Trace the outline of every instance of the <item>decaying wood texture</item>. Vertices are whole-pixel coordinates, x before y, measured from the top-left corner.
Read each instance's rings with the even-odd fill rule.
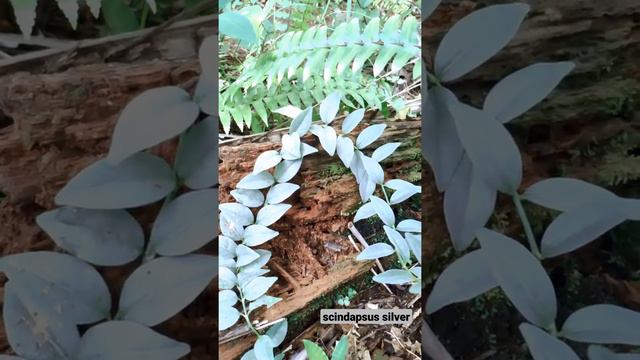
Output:
[[[305,157],[300,173],[289,182],[300,184],[301,188],[287,202],[294,206],[272,227],[281,234],[264,247],[273,252],[272,261],[285,270],[302,286],[291,293],[286,292],[281,295],[284,300],[255,318],[258,322],[273,321],[303,310],[312,301],[336,288],[343,283],[368,272],[373,263],[356,263],[352,261],[355,253],[346,235],[347,227],[360,203],[360,197],[354,177],[350,172],[337,170],[344,167],[337,156],[330,157],[322,150],[318,153]],[[220,147],[221,164],[219,169],[220,203],[234,201],[229,193],[241,179],[252,171],[256,159],[261,152],[281,148],[281,137],[287,130],[281,130],[224,142]],[[404,143],[396,153],[382,163],[388,178],[421,177],[420,146],[420,121],[414,121],[390,122],[381,139],[372,145],[373,149],[384,143],[399,142]],[[227,359],[235,359],[250,348],[255,340],[251,335],[220,345],[220,357]],[[385,120],[379,116],[365,120],[354,132],[355,137],[363,127]],[[321,150],[320,144],[314,136],[308,135],[301,140]],[[343,249],[338,253],[323,246],[328,242],[335,243]],[[375,113],[369,112],[364,118],[370,117]],[[339,127],[341,120],[332,125]]]

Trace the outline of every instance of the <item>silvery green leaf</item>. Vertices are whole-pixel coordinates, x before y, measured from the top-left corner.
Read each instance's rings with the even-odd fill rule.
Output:
[[[194,94],[194,100],[198,105],[203,113],[211,116],[204,120],[213,119],[218,124],[214,117],[218,112],[218,88],[215,82],[203,75],[201,75],[197,82]],[[223,129],[228,135],[230,123],[226,124],[223,123]],[[218,137],[216,132],[216,135],[213,139],[217,142]],[[191,129],[195,128],[197,124],[191,127]],[[186,131],[188,135],[190,130]],[[211,130],[217,131],[217,129],[213,129]],[[217,157],[217,150],[216,155]]]
[[[0,259],[0,271],[5,272],[10,281],[18,274],[30,277],[29,281],[20,283],[19,285],[48,290],[46,292],[41,291],[39,297],[53,308],[59,309],[68,318],[78,324],[89,324],[106,318],[110,315],[111,299],[108,287],[99,273],[92,267],[86,263],[72,256],[48,251],[38,251],[9,255]]]
[[[454,174],[458,163],[462,157],[464,152],[462,145],[459,139],[454,120],[448,106],[448,102],[457,102],[455,95],[448,89],[440,87],[429,89],[423,98],[423,106],[424,112],[421,136],[423,146],[422,149],[423,156],[433,170],[438,190],[442,192],[446,189]]]
[[[236,186],[237,188],[251,190],[257,190],[267,188],[273,184],[275,180],[273,176],[267,171],[265,171],[255,174],[250,174],[241,179],[239,183]]]
[[[270,270],[261,268],[262,269],[249,268],[247,271],[245,268],[241,268],[243,269],[237,274],[237,281],[240,286],[240,287],[244,287],[250,281],[259,276],[266,275],[269,271]]]
[[[305,135],[309,131],[312,121],[312,108],[309,107],[297,115],[293,120],[291,124],[289,133],[292,134],[297,133],[300,137]]]
[[[386,128],[386,124],[376,124],[370,126],[366,128],[357,136],[356,141],[356,147],[359,149],[363,149],[377,140],[383,133]]]
[[[341,92],[337,91],[327,96],[321,103],[319,109],[319,114],[322,122],[328,125],[334,120],[338,112],[342,96]]]
[[[345,166],[346,167],[350,167],[354,154],[354,147],[353,143],[350,138],[342,136],[338,136],[336,146],[336,151],[339,157]]]
[[[346,335],[342,335],[340,339],[336,345],[334,350],[332,354],[331,360],[346,360],[347,358],[348,353],[349,341],[348,337]]]
[[[627,219],[634,221],[640,221],[640,200],[636,199],[621,199],[620,203],[617,205],[620,211],[624,212]]]
[[[220,257],[235,257],[237,244],[231,239],[225,236],[220,235],[218,243],[219,253]]]
[[[265,200],[264,194],[259,190],[236,189],[231,191],[231,195],[235,200],[244,205],[248,207],[253,207],[251,208],[259,207],[263,205]]]
[[[222,267],[226,267],[230,269],[234,269],[236,268],[236,264],[234,259],[232,258],[221,256],[220,256],[218,260],[219,260],[219,266]]]
[[[256,224],[248,226],[245,230],[243,244],[247,245],[252,247],[260,245],[276,237],[279,233],[276,231],[270,229],[263,225]]]
[[[161,360],[175,360],[180,359],[191,352],[189,344],[179,342],[158,333],[140,324],[127,321],[109,321],[90,328],[83,336],[80,343],[77,356],[77,360],[94,360],[98,359],[113,360],[154,359]]]
[[[315,148],[305,143],[302,143],[302,156],[307,156],[314,153],[318,152],[319,151]]]
[[[421,233],[421,222],[416,220],[411,219],[407,219],[399,222],[396,228],[399,231],[404,232]]]
[[[302,158],[297,160],[285,160],[276,166],[274,174],[275,179],[279,183],[283,183],[287,182],[293,178],[298,172],[300,168],[302,163]]]
[[[276,166],[278,164],[283,160],[279,152],[275,150],[270,150],[264,152],[260,154],[256,160],[254,167],[253,174],[256,174]]]
[[[241,272],[248,272],[256,270],[258,270],[268,263],[268,262],[271,257],[271,252],[267,250],[261,249],[257,249],[256,252],[261,255],[258,259],[246,266],[242,267]]]
[[[287,183],[281,183],[275,185],[271,188],[267,194],[266,199],[266,204],[278,204],[284,201],[292,195],[296,191],[301,187],[297,184]]]
[[[421,187],[411,184],[407,182],[408,185],[403,186],[396,189],[390,198],[390,204],[395,205],[393,204],[398,204],[408,199],[416,194],[421,193]]]
[[[256,224],[267,226],[271,225],[278,221],[292,206],[289,204],[274,204],[264,206],[258,213],[256,217]]]
[[[407,243],[409,247],[413,253],[417,261],[421,264],[422,257],[421,236],[417,234],[413,233],[405,233],[405,238]]]
[[[245,299],[252,301],[256,300],[261,296],[265,294],[268,289],[277,281],[278,277],[264,277],[260,276],[260,277],[255,278],[248,283],[242,289],[243,294]]]
[[[437,77],[444,82],[453,81],[469,72],[485,62],[492,57],[505,46],[514,37],[529,9],[529,5],[518,3],[517,4],[493,5],[473,12],[456,23],[443,38],[436,53],[434,60],[434,66]]]
[[[55,197],[56,204],[91,209],[122,209],[143,206],[157,201],[168,195],[175,187],[175,180],[171,168],[163,159],[146,153],[138,153],[128,158],[117,165],[111,165],[103,159],[96,162],[81,171],[66,184]]]
[[[365,173],[365,176],[362,180],[359,185],[359,193],[361,197],[361,201],[364,202],[368,201],[375,191],[376,185],[373,181],[369,181]]]
[[[357,150],[356,150],[353,158],[349,167],[355,178],[357,183],[360,184],[367,181],[368,177],[367,172],[362,161],[364,154]]]
[[[378,162],[380,162],[384,160],[393,154],[401,144],[402,143],[396,142],[398,143],[388,143],[383,145],[378,148],[372,153],[371,158]]]
[[[404,270],[395,269],[391,269],[384,272],[380,274],[375,275],[373,278],[374,281],[380,283],[389,284],[400,285],[412,282],[414,278],[410,271]]]
[[[205,255],[193,254],[176,257],[160,257],[143,264],[139,267],[128,277],[123,286],[120,296],[117,319],[134,321],[149,326],[154,326],[170,318],[180,311],[194,300],[211,282],[220,270],[219,282],[223,282],[222,267],[218,269],[216,257]],[[235,278],[227,273],[223,279],[228,280]],[[226,289],[227,285],[219,288]]]
[[[219,307],[231,307],[235,305],[237,303],[238,299],[237,295],[234,291],[230,290],[223,290],[218,292]]]
[[[311,132],[318,138],[322,146],[329,155],[332,156],[335,154],[336,147],[337,135],[334,129],[330,126],[318,125],[314,124],[311,128]]]
[[[15,352],[24,358],[37,360],[42,359],[57,359],[72,358],[80,339],[76,324],[68,317],[55,311],[55,307],[39,296],[42,290],[18,285],[17,282],[29,281],[28,277],[21,280],[18,275],[18,279],[10,281],[5,285],[3,311],[3,319],[7,341]]]
[[[226,216],[222,212],[219,217],[220,227],[221,232],[226,236],[233,240],[239,241],[243,239],[245,230],[243,226],[234,222],[231,216]]]
[[[284,134],[282,138],[282,144],[281,155],[284,160],[296,160],[302,158],[302,148],[299,133],[293,133],[291,134]]]
[[[522,161],[518,147],[505,127],[482,111],[462,103],[450,103],[450,111],[454,118],[459,136],[467,155],[470,159],[475,171],[491,186],[507,194],[515,194],[522,179]]]
[[[253,349],[256,360],[274,360],[273,347],[270,337],[266,335],[261,335],[257,339]]]
[[[217,75],[217,71],[214,59],[218,59],[218,38],[215,36],[207,36],[202,42],[198,51],[198,56],[202,71],[201,77],[204,77],[208,79],[215,79]]]
[[[191,100],[190,95],[183,89],[173,86],[165,86],[144,91],[125,106],[119,118],[115,128],[107,160],[110,164],[115,165],[132,155],[138,152],[181,134],[194,123],[199,113],[199,106]]]
[[[620,353],[615,353],[605,347],[596,345],[590,345],[588,349],[588,356],[589,360],[640,360],[640,353],[630,353],[626,354]]]
[[[285,319],[279,322],[272,326],[267,330],[266,334],[271,340],[273,347],[279,346],[284,340],[286,336],[288,328],[288,323],[285,317]]]
[[[218,315],[218,331],[222,331],[228,329],[236,323],[240,317],[239,311],[235,308],[231,306],[224,306],[221,304],[219,304]]]
[[[354,223],[360,220],[368,218],[376,214],[376,211],[374,206],[373,203],[369,202],[364,204],[357,210],[353,220]]]
[[[390,227],[395,227],[395,216],[389,204],[385,201],[376,196],[370,196],[370,200],[373,205],[376,212],[380,218],[383,222],[385,224]]]
[[[562,336],[574,341],[603,344],[613,344],[640,345],[640,313],[622,307],[605,304],[586,306],[576,311],[567,318],[562,327]]]
[[[419,282],[415,282],[410,286],[408,290],[410,293],[418,295],[421,294],[422,284]]]
[[[429,17],[435,10],[439,5],[441,1],[442,0],[423,0],[421,6],[422,4],[421,14],[421,18],[423,21]]]
[[[242,204],[238,203],[223,203],[218,206],[223,216],[225,216],[234,221],[234,223],[243,226],[251,224],[254,222],[254,217],[252,211],[246,206]]]
[[[363,109],[358,109],[347,115],[343,122],[342,127],[342,133],[346,135],[346,134],[350,133],[353,129],[355,129],[362,120],[364,116],[365,110]]]
[[[436,282],[427,301],[426,310],[429,315],[448,305],[469,300],[498,286],[486,259],[481,250],[475,250],[457,259],[452,263],[441,273]]]
[[[416,187],[413,184],[405,180],[399,179],[393,179],[388,181],[384,184],[386,188],[390,188],[396,191],[398,191],[402,189],[407,188]]]
[[[275,297],[264,295],[249,304],[249,312],[251,312],[256,309],[262,306],[267,306],[267,308],[269,308],[277,303],[283,299]]]
[[[571,360],[581,360],[572,349],[568,345],[557,338],[549,334],[545,331],[535,326],[526,323],[522,323],[519,328],[526,342],[534,360],[550,360],[554,359]]]
[[[495,279],[512,303],[526,319],[538,326],[545,328],[555,323],[557,307],[555,291],[550,279],[541,264],[523,245],[512,239],[489,229],[484,228],[477,231],[477,236],[482,248],[482,253],[486,258]]]
[[[367,260],[372,260],[376,259],[390,255],[394,253],[394,249],[390,245],[383,243],[376,243],[365,248],[361,253],[357,255],[356,259],[360,261]]]
[[[219,165],[218,146],[218,122],[216,118],[210,116],[193,126],[185,133],[183,138],[180,142],[176,157],[176,172],[179,178],[183,179],[185,184],[190,188],[195,190],[208,188],[216,184],[218,180],[218,169]]]
[[[405,264],[409,262],[410,258],[410,249],[406,239],[396,230],[384,224],[383,228],[387,237],[394,246],[400,258],[401,262],[405,263]]]
[[[277,109],[273,112],[283,115],[292,119],[295,119],[303,110],[295,106],[289,105],[286,106],[278,109]]]
[[[237,258],[236,262],[238,267],[241,267],[247,265],[260,257],[260,255],[256,252],[250,248],[241,244],[237,246],[236,251]]]
[[[254,350],[253,349],[247,352],[242,356],[240,360],[257,360],[255,356]]]
[[[421,278],[422,272],[422,268],[419,266],[417,266],[410,269],[410,270],[416,277]]]
[[[91,210],[67,207],[63,207],[40,214],[35,221],[53,240],[58,246],[79,258],[99,266],[114,266],[126,264],[134,260],[142,253],[144,245],[144,234],[142,228],[135,219],[127,212],[123,210]]]
[[[562,79],[574,69],[575,64],[571,62],[559,62],[555,63],[540,63],[531,65],[512,74],[504,78],[495,86],[491,90],[485,99],[484,108],[485,112],[496,118],[500,123],[505,123],[523,114],[540,102],[559,84]]]
[[[217,207],[218,193],[217,188],[187,192],[164,205],[154,223],[151,231],[150,240],[147,251],[151,251],[164,256],[176,256],[190,253],[200,248],[215,238],[218,232],[216,215],[218,215]],[[236,204],[243,207],[244,205]]]
[[[475,234],[477,230],[485,226],[492,214],[494,209],[497,196],[496,190],[491,188],[476,172],[467,156],[465,155],[447,189],[444,196],[444,213],[447,227],[453,244],[456,250],[460,251],[464,250],[470,246],[475,238]]]
[[[368,180],[376,184],[384,184],[384,172],[380,164],[371,158],[365,155],[360,153],[360,158],[362,165],[366,172],[368,177]]]
[[[545,207],[561,211],[566,211],[581,207],[586,203],[604,201],[609,201],[618,197],[615,194],[605,189],[582,180],[570,178],[550,178],[538,182],[529,187],[522,196],[526,200]]]
[[[13,8],[16,21],[25,39],[29,39],[31,35],[35,21],[37,4],[37,0],[10,0],[11,4]]]
[[[585,204],[581,207],[569,210],[561,214],[549,225],[544,234],[541,243],[541,254],[546,258],[552,257],[567,253],[579,248],[598,238],[611,229],[626,220],[625,214],[616,206],[619,202],[618,199],[610,199],[607,201],[600,201],[593,203]]]

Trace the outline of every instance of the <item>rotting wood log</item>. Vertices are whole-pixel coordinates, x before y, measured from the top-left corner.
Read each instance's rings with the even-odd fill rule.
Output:
[[[291,294],[284,294],[284,300],[254,317],[255,320],[271,322],[294,313],[304,311],[308,304],[319,297],[337,288],[342,284],[367,273],[374,263],[353,262],[355,254],[346,236],[347,227],[360,202],[359,192],[353,175],[347,170],[336,156],[330,157],[322,149],[314,136],[308,135],[301,140],[320,149],[319,153],[305,157],[300,173],[289,182],[300,184],[301,188],[287,202],[294,206],[272,227],[281,234],[264,247],[274,254],[270,261],[285,269],[302,286]],[[223,142],[220,147],[221,164],[219,170],[220,188],[220,203],[234,201],[229,193],[242,178],[251,172],[259,154],[267,150],[278,149],[281,145],[281,138],[286,129]],[[372,145],[372,150],[383,143],[399,141],[403,143],[396,153],[382,163],[388,179],[396,177],[418,182],[421,177],[420,121],[406,121],[390,122],[382,137]],[[236,359],[250,348],[255,340],[251,335],[227,343],[223,334],[220,346],[221,358]],[[355,132],[354,137],[363,127],[385,120],[379,117],[364,121]],[[322,246],[328,242],[336,243],[344,249],[337,253]],[[341,120],[337,120],[334,125],[339,127]],[[368,112],[366,117],[371,117],[374,112]]]

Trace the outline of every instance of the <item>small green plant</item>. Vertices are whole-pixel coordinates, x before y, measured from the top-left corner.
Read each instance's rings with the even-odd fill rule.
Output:
[[[512,74],[497,83],[489,93],[481,110],[464,104],[445,85],[460,78],[486,61],[506,45],[516,33],[530,8],[525,4],[506,4],[485,7],[472,13],[461,20],[445,35],[435,53],[433,71],[425,74],[429,83],[423,127],[423,154],[435,173],[436,184],[444,194],[444,213],[454,248],[460,252],[467,251],[440,274],[427,301],[426,311],[429,315],[450,304],[468,300],[499,287],[526,321],[519,326],[533,359],[578,359],[578,355],[563,340],[597,344],[620,344],[640,346],[640,313],[609,304],[590,305],[574,311],[564,322],[561,328],[557,327],[557,301],[554,287],[543,265],[543,260],[567,254],[587,244],[625,220],[640,221],[640,200],[619,197],[607,190],[578,179],[556,178],[542,180],[520,193],[519,189],[522,178],[522,159],[516,143],[503,125],[521,115],[545,98],[575,66],[569,62],[534,64]],[[494,210],[498,192],[510,197],[523,226],[528,249],[518,241],[484,226]],[[561,212],[545,230],[540,242],[536,239],[526,210],[522,203],[526,201]],[[588,355],[591,360],[620,358],[602,346],[590,345]],[[427,1],[427,8],[434,9],[439,1]]]
[[[321,347],[314,343],[308,340],[303,340],[303,342],[307,356],[308,360],[329,360],[327,354],[323,351]],[[345,360],[348,353],[348,338],[343,335],[340,340],[337,344],[332,354],[331,360]]]
[[[390,76],[397,75],[405,66],[412,66],[412,80],[420,77],[420,57],[419,24],[417,18],[409,13],[404,16],[397,14],[389,17],[377,16],[355,16],[362,14],[346,11],[347,18],[335,19],[332,25],[327,24],[323,15],[317,25],[299,26],[289,18],[306,14],[312,6],[280,0],[270,0],[262,7],[257,4],[244,7],[235,12],[251,13],[257,40],[252,42],[241,41],[240,45],[246,46],[247,54],[237,74],[232,77],[221,77],[220,102],[220,120],[225,132],[229,132],[234,122],[241,131],[246,127],[254,131],[260,131],[271,126],[269,122],[272,116],[288,105],[304,108],[320,102],[329,94],[339,91],[344,95],[342,101],[353,109],[360,108],[373,108],[382,109],[387,106],[406,112],[408,108],[401,99],[394,95],[394,87],[401,79],[392,80]],[[221,19],[220,29],[221,33],[248,29],[242,33],[250,33],[250,26],[239,26],[229,22],[224,24]],[[282,8],[290,10],[284,20]]]
[[[392,206],[400,203],[421,192],[421,188],[401,179],[386,180],[380,162],[391,156],[401,143],[386,143],[367,156],[365,152],[384,132],[387,124],[377,124],[366,127],[353,141],[349,135],[363,120],[365,112],[363,108],[352,112],[343,121],[340,135],[331,125],[338,115],[342,94],[335,92],[321,102],[319,109],[320,123],[312,123],[312,108],[301,109],[291,106],[292,122],[288,133],[282,136],[282,146],[280,150],[270,150],[260,154],[256,160],[252,173],[241,179],[231,194],[237,202],[220,204],[220,220],[219,253],[220,257],[219,284],[220,291],[219,330],[229,329],[241,318],[258,338],[253,348],[243,356],[244,360],[256,358],[261,360],[274,359],[273,349],[281,344],[287,333],[287,321],[281,321],[262,334],[253,325],[250,316],[253,311],[262,306],[269,307],[282,300],[265,294],[278,279],[274,276],[264,276],[270,271],[263,268],[272,256],[268,250],[252,249],[274,239],[279,233],[269,228],[283,216],[293,205],[282,203],[301,187],[290,182],[299,171],[304,157],[317,152],[317,149],[300,140],[309,132],[315,135],[328,155],[337,155],[345,166],[353,173],[359,186],[359,193],[364,203],[355,214],[354,222],[377,215],[384,223],[384,230],[390,243],[378,243],[370,246],[357,256],[358,260],[371,260],[396,254],[402,268],[388,270],[375,276],[373,280],[380,283],[403,285],[409,285],[409,291],[419,294],[421,289],[421,269],[412,259],[421,260],[420,221],[409,219],[397,222]],[[379,185],[384,196],[384,200],[374,194]],[[260,208],[255,215],[251,208]]]
[[[337,294],[336,297],[336,303],[339,305],[344,306],[348,306],[352,300],[357,294],[357,291],[353,288],[348,288],[345,294]]]
[[[215,40],[211,36],[202,45],[200,55],[203,72],[195,97],[179,87],[169,86],[145,91],[132,100],[122,112],[117,123],[108,155],[79,172],[56,194],[55,203],[61,207],[38,215],[36,222],[66,254],[44,251],[9,255],[0,259],[0,269],[9,279],[4,292],[3,322],[8,341],[15,353],[25,360],[86,360],[100,358],[177,360],[190,352],[190,346],[161,335],[151,329],[184,309],[210,284],[217,274],[216,256],[192,254],[216,237],[217,189],[212,188],[217,182],[217,138],[218,124],[204,95],[213,62],[211,45]],[[113,312],[109,288],[98,271],[89,264],[101,267],[121,266],[137,260],[142,262],[127,278],[120,292],[117,311]],[[160,202],[165,201],[153,224],[148,242],[141,226],[127,210]],[[180,143],[174,166],[145,150],[179,135]],[[78,326],[91,327],[81,335]]]

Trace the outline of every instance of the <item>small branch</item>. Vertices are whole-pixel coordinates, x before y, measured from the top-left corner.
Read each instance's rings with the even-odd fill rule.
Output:
[[[301,287],[300,283],[290,274],[281,266],[276,262],[275,261],[270,263],[270,266],[274,268],[275,271],[287,280],[293,287],[296,291],[300,289]]]
[[[361,250],[357,245],[351,236],[350,234],[348,237],[348,238],[356,251],[361,252]],[[384,287],[389,293],[390,294],[395,296],[395,295],[387,285],[383,283],[381,283]],[[371,271],[374,275],[374,276],[379,274],[372,268]],[[385,271],[383,270],[382,270],[383,272]]]
[[[351,221],[348,225],[348,228],[357,240],[361,243],[364,248],[368,247],[369,245],[354,225]],[[386,270],[384,268],[378,259],[375,259],[376,263],[380,271],[383,272]]]
[[[541,259],[541,254],[531,227],[528,217],[524,208],[519,194],[516,192],[513,196],[513,200],[520,218],[531,250],[534,255],[539,259]]]

